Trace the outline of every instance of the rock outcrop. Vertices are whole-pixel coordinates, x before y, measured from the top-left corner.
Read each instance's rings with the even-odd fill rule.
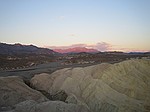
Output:
[[[44,94],[42,94],[43,92],[35,90],[31,88],[27,85],[24,83],[23,79],[17,76],[11,76],[9,77],[0,77],[0,112],[50,112],[48,111],[53,112],[89,112],[88,108],[82,105],[75,104],[69,103],[65,103],[66,97],[67,99],[67,95],[64,91],[60,91],[55,94],[51,95],[49,93],[49,96],[51,96],[51,100],[58,100],[56,101],[51,101],[45,97],[48,97]]]
[[[27,86],[24,82],[22,78],[16,76],[6,77],[0,77],[0,111],[4,112],[66,112],[150,112],[150,60],[146,59],[132,59],[134,60],[129,60],[114,64],[107,64],[107,63],[85,67],[67,68],[58,70],[51,74],[44,73],[35,75],[30,81]],[[28,87],[29,84],[32,88]],[[51,100],[57,100],[55,101],[49,101]]]
[[[67,68],[59,70],[49,75],[50,74],[43,74],[37,75],[31,79],[31,83],[35,88],[39,90],[43,90],[51,94],[55,94],[59,91],[63,90],[64,91],[68,94],[68,98],[66,100],[67,102],[85,106],[91,110],[93,112],[145,112],[149,112],[150,110],[150,60],[146,59],[133,59],[135,60],[130,60],[114,64],[101,64],[87,67]]]
[[[39,92],[30,88],[31,87],[27,86],[21,78],[16,76],[11,76],[9,77],[0,77],[0,110],[2,110],[2,108],[15,105],[16,104],[26,100],[33,100],[39,102],[48,101],[48,99],[43,95]]]
[[[59,101],[50,101],[39,103],[36,102],[32,100],[27,100],[29,101],[25,101],[20,103],[16,105],[15,106],[14,108],[16,109],[9,111],[6,112],[89,112],[89,111],[86,107],[78,105],[73,104],[69,104]]]

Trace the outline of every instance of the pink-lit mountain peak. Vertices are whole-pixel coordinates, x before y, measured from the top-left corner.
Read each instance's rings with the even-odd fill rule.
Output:
[[[52,49],[56,52],[63,53],[79,53],[81,52],[94,53],[99,51],[95,49],[92,49],[84,47],[75,47],[73,48],[59,49]]]

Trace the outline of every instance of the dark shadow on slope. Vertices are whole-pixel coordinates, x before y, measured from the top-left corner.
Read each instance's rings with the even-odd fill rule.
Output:
[[[47,98],[50,100],[55,101],[61,101],[65,102],[65,101],[68,96],[65,91],[61,90],[63,91],[58,91],[56,94],[52,95],[47,92],[43,90],[37,90],[35,87],[31,86],[30,81],[29,79],[24,79],[26,78],[23,79],[25,84],[31,88],[35,90],[40,92],[41,93]]]

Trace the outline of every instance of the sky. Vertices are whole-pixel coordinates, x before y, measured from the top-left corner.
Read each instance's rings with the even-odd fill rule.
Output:
[[[93,48],[104,51],[107,50],[137,51],[150,51],[150,0],[0,0],[0,42],[11,43],[33,44],[41,47],[58,48],[62,48],[65,46],[69,47],[74,46],[81,46]]]

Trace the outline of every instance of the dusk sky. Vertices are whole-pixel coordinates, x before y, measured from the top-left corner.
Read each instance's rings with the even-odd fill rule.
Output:
[[[150,0],[0,0],[0,42],[11,43],[33,44],[41,47],[58,48],[62,48],[65,46],[71,47],[74,46],[78,46],[94,48],[104,51],[107,50],[112,50],[135,51],[150,51]]]

